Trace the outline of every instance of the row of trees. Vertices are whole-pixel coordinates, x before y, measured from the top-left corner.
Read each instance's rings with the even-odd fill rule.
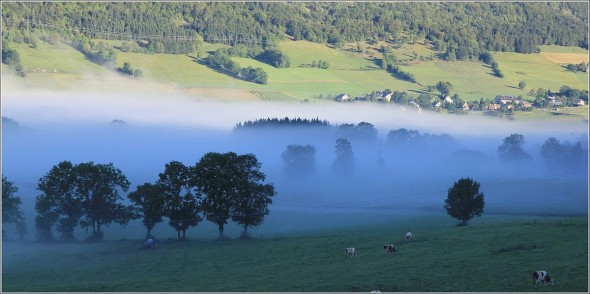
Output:
[[[54,227],[60,234],[61,240],[74,240],[74,230],[78,225],[87,230],[92,229],[91,240],[102,240],[103,236],[102,228],[112,223],[124,225],[133,219],[141,218],[147,230],[147,237],[151,237],[151,230],[166,217],[170,226],[177,232],[179,240],[186,239],[186,230],[197,225],[204,218],[218,225],[219,239],[224,239],[224,226],[230,219],[244,227],[242,237],[248,237],[247,228],[259,225],[269,213],[268,207],[276,193],[272,184],[264,184],[265,176],[260,170],[261,165],[253,154],[238,155],[232,152],[222,153],[206,153],[194,166],[186,166],[180,162],[173,161],[165,165],[164,172],[159,174],[159,179],[154,183],[144,183],[128,194],[128,198],[134,205],[123,206],[121,193],[129,190],[130,183],[122,172],[111,164],[96,164],[92,162],[76,164],[64,160],[55,166],[43,177],[39,180],[38,189],[42,194],[36,198],[35,207],[37,214],[35,221],[38,240],[51,240]]]
[[[250,66],[246,68],[242,68],[239,64],[231,59],[230,55],[228,55],[224,49],[218,49],[215,54],[211,55],[207,58],[207,64],[211,67],[223,71],[228,72],[236,77],[241,78],[245,80],[254,82],[260,84],[266,84],[268,79],[268,74],[261,68],[254,68]]]
[[[11,48],[10,43],[11,42],[3,42],[2,47],[2,63],[3,63],[14,69],[17,75],[23,77],[27,76],[26,75],[26,74],[23,67],[21,62],[20,55],[16,50]]]
[[[6,31],[29,30],[54,30],[64,37],[79,31],[94,39],[142,40],[149,42],[158,41],[167,53],[189,53],[198,34],[206,41],[231,45],[240,44],[256,46],[282,39],[286,33],[297,40],[334,44],[337,48],[344,43],[368,40],[381,40],[396,44],[423,40],[431,44],[450,59],[477,59],[480,53],[486,51],[511,51],[525,53],[535,52],[539,45],[550,44],[588,48],[587,23],[587,4],[572,2],[550,3],[507,3],[485,2],[472,3],[454,2],[401,3],[397,2],[363,2],[349,3],[329,2],[277,3],[240,2],[226,3],[205,2],[123,3],[112,2],[91,4],[74,2],[54,3],[11,2],[3,5],[2,25],[4,37]]]

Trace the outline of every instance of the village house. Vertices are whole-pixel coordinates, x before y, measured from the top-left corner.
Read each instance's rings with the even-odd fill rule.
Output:
[[[420,105],[413,100],[409,102],[409,105],[413,106],[419,110],[419,111],[421,110]]]
[[[513,96],[507,95],[497,95],[494,100],[495,104],[502,104],[502,105],[514,102],[517,99]]]
[[[499,104],[495,104],[495,103],[493,104],[489,104],[486,109],[488,111],[496,111],[501,109],[501,105]]]
[[[341,94],[337,95],[334,99],[335,101],[342,102],[350,101],[351,97],[346,94]]]
[[[584,100],[579,98],[575,98],[573,99],[572,100],[572,106],[584,106],[585,104]]]
[[[454,102],[454,100],[448,96],[444,97],[441,97],[442,100],[447,103],[453,104]]]
[[[381,92],[381,96],[378,99],[378,101],[383,102],[389,102],[391,101],[392,93],[390,92]]]
[[[465,110],[469,110],[470,108],[468,103],[466,102],[464,102],[462,106],[462,109]]]
[[[518,102],[517,103],[521,105],[526,108],[532,107],[532,103],[529,102],[521,99],[520,99],[516,101]]]

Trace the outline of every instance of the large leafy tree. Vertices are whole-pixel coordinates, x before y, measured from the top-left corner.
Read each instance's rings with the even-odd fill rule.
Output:
[[[193,191],[194,187],[191,182],[191,169],[182,163],[177,161],[172,161],[165,165],[165,171],[159,174],[159,179],[156,184],[161,186],[164,198],[164,216],[168,217],[170,226],[176,230],[178,235],[178,240],[186,240],[186,230],[193,226],[197,226],[202,219],[199,214],[200,210],[200,204]]]
[[[461,221],[458,225],[463,226],[467,226],[467,221],[476,216],[480,216],[484,211],[484,194],[479,191],[480,184],[470,178],[460,178],[450,189],[449,187],[447,198],[444,207],[449,215]]]
[[[119,202],[124,199],[118,194],[120,190],[127,191],[129,184],[124,174],[111,163],[107,164],[96,164],[92,162],[83,163],[75,165],[68,161],[64,161],[56,165],[43,177],[38,181],[38,190],[42,192],[37,198],[35,207],[37,211],[36,224],[39,240],[47,240],[52,238],[52,227],[56,224],[63,240],[74,240],[74,228],[79,224],[86,229],[92,228],[91,240],[102,240],[103,235],[102,228],[113,222],[124,225],[131,219],[133,215],[130,207],[125,206]]]
[[[265,174],[260,171],[261,165],[253,154],[239,155],[234,166],[237,176],[236,183],[236,187],[237,196],[234,200],[232,206],[232,220],[244,227],[242,238],[248,238],[248,227],[253,227],[261,224],[265,216],[269,214],[268,205],[272,204],[272,199],[276,194],[273,184],[264,184]]]
[[[52,167],[50,171],[39,180],[37,190],[41,191],[41,194],[37,196],[35,206],[37,212],[36,223],[38,238],[42,240],[51,239],[52,235],[51,231],[54,224],[57,224],[57,229],[60,235],[63,240],[70,241],[74,239],[74,230],[84,213],[82,206],[82,199],[76,189],[77,177],[75,165],[68,161],[62,161],[57,165]]]
[[[195,166],[195,176],[193,180],[200,194],[204,196],[201,203],[203,213],[206,219],[218,225],[219,239],[225,239],[224,232],[224,227],[231,215],[232,205],[236,200],[240,186],[243,185],[243,176],[238,166],[240,160],[238,155],[234,152],[222,153],[211,152],[204,155]]]
[[[499,155],[501,160],[507,162],[514,162],[514,161],[518,164],[525,160],[530,160],[531,156],[523,150],[522,146],[525,144],[524,136],[520,134],[511,134],[510,136],[505,138],[502,143],[498,148]]]
[[[124,225],[133,217],[132,208],[117,202],[123,200],[119,193],[119,189],[126,193],[130,184],[125,175],[111,163],[107,164],[95,164],[92,162],[77,164],[76,169],[76,190],[82,202],[82,207],[84,214],[80,223],[83,228],[87,229],[92,228],[91,240],[102,240],[103,234],[100,227],[107,226],[113,222]]]
[[[439,81],[435,86],[438,91],[440,92],[443,97],[449,96],[451,92],[453,89],[453,85],[449,82],[447,82]]]
[[[163,221],[163,214],[164,198],[162,188],[161,186],[148,183],[138,186],[136,190],[128,194],[128,198],[134,203],[134,207],[137,217],[143,217],[143,223],[147,230],[146,238],[152,238],[151,232],[155,225]]]
[[[288,145],[286,150],[282,154],[282,158],[285,168],[286,172],[291,175],[307,175],[312,174],[315,170],[315,156],[316,150],[313,146],[309,145],[304,146],[298,145],[292,144],[294,145]]]
[[[352,149],[351,143],[346,139],[340,138],[336,140],[335,148],[336,158],[332,166],[333,172],[337,174],[346,175],[351,175],[354,171],[354,155]]]
[[[26,226],[23,212],[20,206],[22,202],[19,196],[16,195],[18,188],[2,174],[2,224],[15,224],[17,228],[17,231],[21,239],[23,238],[26,233]],[[2,230],[3,238],[6,238],[4,230]]]

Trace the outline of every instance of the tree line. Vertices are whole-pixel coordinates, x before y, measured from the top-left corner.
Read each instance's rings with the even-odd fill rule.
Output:
[[[513,3],[491,2],[431,2],[421,3],[379,2],[309,2],[293,3],[259,2],[151,2],[147,3],[121,2],[100,3],[52,2],[46,3],[14,2],[3,3],[2,24],[3,36],[21,42],[34,31],[54,31],[67,38],[79,33],[94,39],[134,40],[141,44],[151,44],[151,50],[162,50],[168,53],[186,53],[195,51],[195,40],[234,45],[258,46],[280,40],[287,34],[295,40],[306,40],[340,47],[346,42],[366,41],[384,41],[394,44],[424,42],[430,44],[448,59],[475,60],[485,51],[500,51],[530,53],[538,51],[538,45],[552,45],[588,47],[587,25],[588,21],[588,3],[565,2],[537,3],[527,2]]]
[[[91,162],[75,164],[69,161],[63,161],[54,166],[38,181],[37,188],[41,193],[35,199],[35,209],[37,213],[35,218],[36,238],[40,241],[49,241],[54,239],[53,232],[58,231],[60,240],[75,241],[74,232],[77,226],[91,232],[88,240],[103,240],[103,228],[113,223],[125,225],[132,219],[141,219],[147,231],[146,237],[151,239],[154,226],[167,218],[169,224],[177,233],[179,241],[186,239],[186,231],[190,228],[196,226],[204,219],[218,225],[219,239],[225,239],[224,227],[230,219],[243,227],[242,238],[248,238],[248,228],[259,226],[270,212],[268,207],[276,193],[273,185],[264,183],[266,176],[260,170],[261,164],[253,154],[239,155],[233,152],[222,153],[210,152],[204,155],[194,166],[187,166],[177,161],[172,161],[166,164],[157,181],[140,185],[126,196],[133,205],[123,205],[122,193],[129,191],[130,183],[122,172],[112,164],[98,164]],[[22,211],[17,207],[21,203],[15,186],[3,176],[3,223],[16,223],[20,235],[26,233]]]
[[[74,231],[78,226],[91,232],[88,240],[103,240],[103,227],[113,223],[124,225],[134,219],[140,219],[146,228],[146,237],[152,237],[152,229],[167,218],[169,226],[174,229],[179,240],[186,240],[186,231],[205,219],[217,225],[220,239],[225,239],[224,227],[230,219],[244,228],[241,237],[248,238],[248,228],[259,226],[270,212],[268,207],[276,193],[273,185],[264,183],[266,176],[260,170],[261,164],[253,154],[238,155],[234,152],[220,153],[211,152],[206,154],[192,167],[177,161],[167,163],[155,182],[140,185],[126,195],[132,205],[122,205],[122,193],[129,191],[130,184],[125,175],[112,164],[97,164],[90,162],[75,164],[68,161],[63,161],[54,166],[38,181],[37,188],[41,193],[35,199],[35,216],[36,239],[40,241],[54,240],[53,231],[58,231],[60,240],[69,241],[75,240]],[[581,143],[562,142],[550,136],[541,147],[540,154],[549,170],[555,172],[573,171],[586,167],[588,152]],[[413,147],[414,152],[428,148],[438,150],[455,142],[450,135],[421,134],[417,131],[403,128],[390,131],[386,139],[393,148]],[[2,226],[14,224],[18,235],[23,238],[27,230],[17,186],[2,174]],[[315,146],[290,144],[281,155],[286,173],[292,176],[303,177],[312,175],[315,171]],[[497,149],[500,160],[505,163],[519,165],[533,158],[524,150],[525,138],[520,134],[512,134],[503,140]],[[349,176],[355,172],[355,164],[353,146],[349,138],[337,137],[334,147],[336,157],[332,165],[332,171],[341,176]],[[473,214],[460,214],[449,207],[448,212],[465,223]],[[474,184],[460,181],[455,186],[470,185],[475,189]],[[472,160],[477,160],[476,155],[465,154]],[[3,237],[7,239],[3,228]]]

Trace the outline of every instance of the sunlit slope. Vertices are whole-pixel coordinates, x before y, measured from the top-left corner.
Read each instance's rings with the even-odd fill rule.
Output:
[[[117,67],[121,67],[125,61],[143,72],[143,79],[139,81],[131,79],[91,62],[81,53],[65,44],[51,45],[40,41],[37,48],[22,44],[15,44],[27,74],[24,84],[28,86],[55,89],[64,89],[139,90],[160,90],[167,91],[178,90],[195,97],[225,100],[297,100],[323,98],[344,93],[354,97],[375,91],[387,89],[407,92],[415,96],[440,81],[447,81],[453,84],[452,94],[457,93],[464,100],[492,99],[497,95],[522,95],[526,98],[533,99],[526,94],[532,89],[542,88],[556,91],[564,85],[579,89],[588,89],[588,73],[573,73],[565,70],[564,66],[555,61],[581,57],[587,50],[571,47],[543,46],[542,50],[548,51],[537,54],[525,54],[494,52],[494,57],[505,76],[501,78],[494,76],[490,67],[480,62],[428,60],[436,53],[421,44],[411,45],[407,44],[394,51],[400,60],[406,60],[409,65],[400,65],[401,70],[414,74],[418,83],[412,83],[400,80],[389,73],[380,69],[375,58],[380,58],[380,54],[373,48],[367,49],[366,55],[346,50],[336,50],[325,45],[301,41],[287,41],[279,43],[280,49],[290,57],[292,67],[279,69],[252,59],[234,58],[242,67],[250,66],[263,68],[268,74],[268,85],[262,85],[238,79],[209,67],[205,63],[204,56],[197,58],[190,54],[142,54],[117,51]],[[329,69],[312,68],[311,63],[321,61],[329,62]],[[527,86],[522,90],[518,88],[519,81],[524,81]],[[211,52],[218,47],[210,46],[206,52]],[[418,59],[411,60],[414,51]]]
[[[549,61],[540,54],[521,54],[501,52],[495,52],[494,57],[505,76],[502,80],[507,85],[516,87],[520,81],[526,81],[527,87],[523,90],[527,93],[530,88],[539,88],[550,89],[557,92],[561,86],[566,85],[578,89],[588,89],[588,73],[575,73],[568,71],[559,64]]]

